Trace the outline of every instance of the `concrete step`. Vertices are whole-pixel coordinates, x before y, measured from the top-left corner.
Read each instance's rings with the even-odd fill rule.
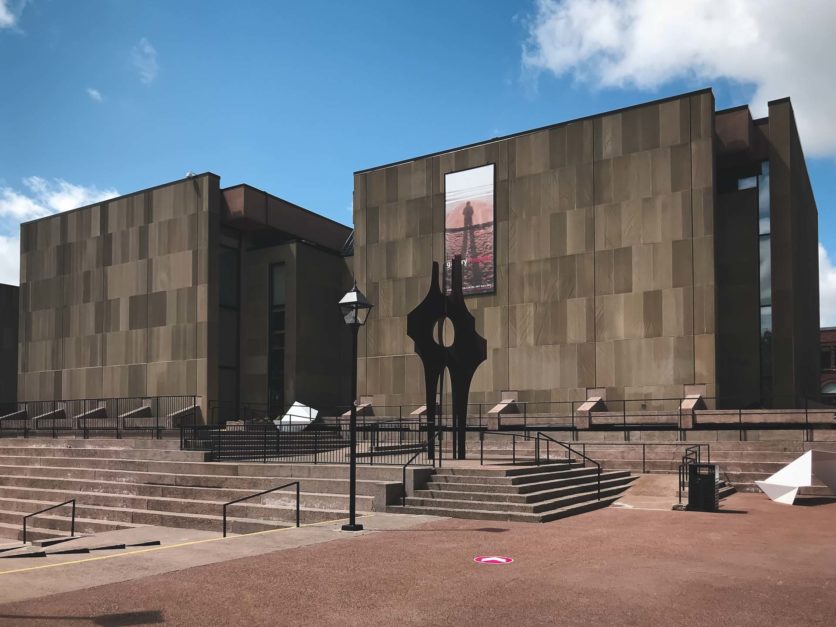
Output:
[[[77,499],[77,515],[100,519],[115,520],[109,517],[110,509],[140,509],[174,513],[203,514],[216,515],[222,513],[223,504],[229,500],[210,500],[161,497],[149,497],[97,492],[76,492],[0,487],[0,507],[9,510],[21,510],[26,513],[47,507],[51,504],[72,498]],[[295,492],[279,492],[230,506],[228,513],[254,519],[272,519],[295,522]],[[303,523],[311,523],[340,518],[348,514],[348,497],[342,497],[341,502],[335,504],[330,495],[300,494],[300,515]],[[373,501],[370,497],[357,497],[358,510],[368,511],[372,508]],[[43,503],[39,506],[29,507],[30,502]]]
[[[452,509],[441,507],[391,506],[386,510],[393,513],[401,513],[429,515],[458,518],[515,522],[547,522],[609,506],[618,497],[584,502],[542,514],[507,512],[500,512],[487,510],[469,509]]]
[[[553,466],[547,466],[545,470],[537,472],[530,472],[513,476],[507,476],[500,474],[492,474],[488,475],[465,473],[453,473],[443,469],[435,472],[432,477],[432,481],[439,483],[462,484],[474,484],[504,486],[517,486],[559,479],[580,477],[586,475],[597,474],[597,467],[583,467],[578,464],[566,469],[552,470]]]
[[[27,525],[27,542],[32,542],[51,539],[56,537],[69,535],[69,530],[70,526],[69,521],[67,521],[65,530],[57,530],[35,526],[38,521],[34,521],[32,526]],[[22,522],[18,521],[17,523],[0,522],[0,538],[8,539],[9,541],[13,540],[19,544],[22,540]],[[7,553],[0,553],[1,557]],[[80,535],[77,529],[76,535]]]
[[[498,485],[466,483],[450,483],[431,481],[424,487],[430,490],[451,492],[507,494],[515,494],[524,495],[562,488],[593,479],[597,480],[597,472],[592,471],[582,474],[575,474],[560,478],[533,482],[521,485]],[[602,472],[601,476],[602,480],[623,479],[631,477],[628,471],[615,471],[613,472]]]
[[[0,509],[0,522],[16,530],[15,534],[3,536],[22,540],[22,520],[25,515],[43,508],[49,505],[31,501],[21,503],[18,509]],[[128,528],[136,526],[128,521],[110,521],[98,519],[80,517],[77,512],[75,527],[75,534],[90,534]],[[70,516],[57,515],[50,512],[29,520],[33,528],[51,531],[51,536],[62,535],[69,535],[70,527]],[[0,507],[6,508],[10,503],[6,500]]]
[[[202,462],[207,460],[207,453],[202,452],[161,449],[111,448],[94,448],[90,447],[76,448],[61,446],[49,447],[45,446],[37,447],[9,446],[4,441],[0,441],[0,457],[10,456],[36,458],[41,459],[47,457],[70,458],[87,458],[170,461],[187,461]]]
[[[349,479],[291,478],[265,477],[236,477],[147,473],[123,473],[116,471],[98,471],[94,470],[76,471],[70,476],[61,469],[45,468],[32,468],[28,474],[15,474],[8,468],[0,468],[0,485],[76,491],[105,491],[115,494],[133,493],[135,485],[142,485],[141,495],[154,496],[173,494],[168,488],[195,488],[237,490],[236,494],[241,495],[269,489],[288,481],[300,480],[300,489],[306,493],[347,495],[349,491]],[[401,488],[399,484],[362,480],[357,480],[357,495],[373,498],[380,497],[384,493],[396,492],[400,494]],[[194,493],[181,492],[181,497],[188,498]]]
[[[77,506],[75,529],[76,534],[92,534],[144,525],[148,525],[218,531],[222,530],[222,513],[214,514],[195,514],[137,509],[100,507],[90,508]],[[237,515],[228,516],[228,529],[235,533],[248,533],[289,526],[289,521],[262,518],[258,519]],[[48,505],[32,501],[22,501],[17,505],[21,510],[0,509],[0,523],[18,524],[22,539],[22,518],[26,511],[36,511]],[[69,532],[71,520],[69,516],[57,516],[49,514],[38,515],[36,522],[37,528],[54,530],[52,535],[60,535],[54,531]],[[5,499],[0,507],[9,507],[10,501]],[[83,517],[92,514],[95,518]],[[333,519],[343,517],[335,515]]]
[[[488,511],[544,514],[566,507],[598,499],[599,493],[597,489],[597,484],[584,484],[585,490],[562,496],[532,503],[516,503],[472,500],[468,499],[430,498],[410,497],[406,499],[406,506],[423,507],[432,507],[456,509],[473,509],[481,511]],[[600,498],[617,498],[626,488],[622,485],[605,487],[601,485]]]
[[[570,495],[585,492],[597,487],[597,479],[590,477],[581,481],[569,484],[562,487],[521,494],[517,493],[512,493],[456,491],[443,489],[444,484],[439,484],[442,488],[433,488],[415,491],[413,497],[421,499],[430,499],[464,501],[475,501],[524,505],[548,501]],[[618,488],[625,489],[634,478],[627,476],[614,478],[602,476],[601,485],[602,489]]]
[[[425,488],[435,490],[443,490],[457,492],[486,492],[510,494],[526,494],[565,487],[595,477],[597,481],[598,472],[594,469],[589,469],[581,474],[574,473],[559,477],[554,477],[519,485],[494,485],[483,483],[449,483],[441,481],[436,481],[434,476],[427,484]],[[601,478],[616,479],[631,476],[628,471],[601,472]]]
[[[28,438],[18,437],[3,437],[0,441],[5,444],[30,448],[65,446],[76,448],[113,448],[167,450],[179,450],[180,446],[179,436],[175,438],[166,438],[158,439],[149,437],[145,438],[135,437],[116,438],[98,437],[83,438],[79,437],[68,437],[54,438],[32,437]]]

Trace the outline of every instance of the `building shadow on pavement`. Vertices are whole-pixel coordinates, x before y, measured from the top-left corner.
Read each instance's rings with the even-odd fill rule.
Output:
[[[53,620],[62,622],[75,621],[86,621],[102,627],[125,627],[137,625],[144,625],[165,624],[161,611],[140,611],[115,614],[110,614],[95,616],[56,616],[34,615],[16,615],[0,614],[0,620],[6,619],[13,620],[17,624],[25,625],[25,621],[34,620]]]

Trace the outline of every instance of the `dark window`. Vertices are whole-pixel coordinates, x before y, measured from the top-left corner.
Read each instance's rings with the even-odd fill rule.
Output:
[[[270,304],[268,338],[268,400],[271,414],[277,414],[284,411],[285,347],[286,315],[286,281],[284,264],[275,264],[270,267],[270,288],[269,300]]]
[[[218,251],[219,303],[220,307],[219,318],[219,352],[218,356],[219,376],[219,401],[227,414],[225,418],[235,418],[238,414],[237,410],[239,401],[239,312],[240,290],[240,237],[237,232],[222,230],[220,234],[220,245]]]
[[[761,355],[760,364],[761,392],[761,404],[766,407],[772,406],[772,353],[771,349],[772,331],[771,248],[771,207],[769,185],[769,161],[762,161],[759,175],[738,179],[737,190],[757,189],[758,195],[759,281]]]
[[[821,370],[832,370],[836,369],[836,352],[832,347],[822,348],[821,355]]]
[[[760,306],[771,306],[771,239],[769,235],[759,237],[759,260]]]

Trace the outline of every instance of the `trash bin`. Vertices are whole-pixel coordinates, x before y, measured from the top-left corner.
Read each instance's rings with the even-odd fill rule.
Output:
[[[688,511],[717,512],[719,505],[719,497],[718,466],[714,464],[695,463],[689,465]]]

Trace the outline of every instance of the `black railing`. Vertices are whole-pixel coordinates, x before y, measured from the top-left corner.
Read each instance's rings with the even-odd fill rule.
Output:
[[[181,447],[186,450],[206,450],[211,461],[253,461],[266,463],[285,462],[323,464],[350,463],[349,439],[350,441],[349,421],[315,421],[303,428],[295,425],[288,428],[259,420],[251,422],[221,426],[185,426],[181,428]],[[357,464],[402,464],[414,456],[413,464],[430,465],[431,461],[427,448],[427,425],[425,419],[357,424]]]
[[[227,508],[231,505],[239,503],[243,501],[262,496],[288,487],[292,485],[296,485],[296,528],[300,527],[300,481],[293,481],[280,486],[247,496],[228,502],[223,505],[223,537],[227,537]]]
[[[599,501],[601,497],[601,464],[579,451],[573,448],[572,444],[563,443],[542,432],[536,432],[535,458],[538,466],[541,462],[540,445],[541,438],[548,443],[553,443],[566,449],[566,459],[570,464],[572,460],[572,455],[576,455],[583,459],[583,468],[589,462],[597,468],[597,497]],[[546,461],[551,461],[549,455],[551,449],[547,446]]]
[[[417,452],[403,465],[402,472],[402,483],[403,487],[402,502],[402,506],[405,506],[407,486],[406,477],[407,471],[407,467],[415,461],[420,455],[428,450],[430,443],[426,442],[421,449]],[[435,454],[431,456],[432,465],[435,469],[437,461],[438,467],[441,467],[443,462],[442,437],[443,431],[437,431],[434,437],[438,442],[438,446],[435,450]]]
[[[517,458],[517,439],[522,439],[523,441],[527,441],[531,439],[529,433],[521,434],[479,430],[480,452],[480,465],[484,465],[484,440],[485,436],[489,436],[510,437],[512,442],[512,464],[516,464]]]
[[[688,481],[689,465],[701,463],[701,452],[699,444],[687,447],[679,465],[678,472],[678,503],[681,504],[683,491]]]
[[[27,522],[30,518],[68,504],[72,504],[70,531],[69,537],[74,537],[76,509],[76,499],[71,499],[66,501],[43,509],[27,515],[23,517],[22,526],[22,540],[24,544],[27,542]]]
[[[86,438],[105,435],[116,437],[144,435],[158,438],[175,433],[183,424],[195,424],[200,421],[200,410],[196,396],[157,396],[153,397],[131,397],[17,402],[0,407],[0,437],[81,437]]]
[[[208,419],[207,424],[214,425],[219,425],[235,421],[254,421],[261,420],[268,421],[277,417],[275,412],[271,412],[267,404],[263,403],[244,402],[238,403],[213,400],[208,402]]]
[[[535,432],[540,431],[563,432],[570,434],[573,441],[578,441],[578,431],[614,431],[623,433],[624,441],[628,443],[634,431],[677,431],[682,440],[687,433],[705,430],[738,430],[740,440],[745,440],[748,431],[760,429],[782,429],[801,432],[804,441],[814,441],[814,429],[836,429],[836,410],[824,403],[815,403],[811,401],[787,399],[787,404],[797,405],[795,409],[767,409],[751,407],[744,409],[722,409],[715,397],[700,397],[700,409],[683,408],[684,397],[663,398],[605,399],[602,407],[582,414],[579,409],[585,401],[512,401],[498,414],[489,413],[497,403],[472,403],[467,406],[467,427],[468,431],[492,430]],[[416,405],[401,405],[383,406],[375,405],[364,409],[358,419],[358,424],[373,424],[377,422],[410,419],[421,407]],[[440,429],[452,429],[451,407],[446,404],[439,406],[436,420]],[[342,419],[338,416],[327,420],[338,422]]]

